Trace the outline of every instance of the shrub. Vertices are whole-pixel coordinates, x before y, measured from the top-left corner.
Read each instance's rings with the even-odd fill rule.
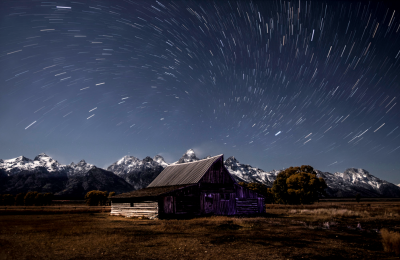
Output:
[[[109,192],[105,191],[94,190],[89,192],[85,195],[86,204],[89,206],[95,206],[102,205],[106,205],[107,201],[108,193]]]
[[[381,230],[382,242],[385,252],[393,252],[397,255],[400,255],[400,233],[399,233],[392,231],[388,231],[387,229],[383,229]]]

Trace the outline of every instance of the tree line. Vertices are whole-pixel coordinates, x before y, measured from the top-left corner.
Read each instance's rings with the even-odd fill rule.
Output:
[[[21,193],[20,193],[16,195],[6,194],[0,195],[0,205],[5,206],[10,206],[14,205],[19,206],[42,206],[51,205],[53,198],[54,195],[51,193],[40,193],[36,191],[31,191],[33,192]]]
[[[318,200],[321,196],[326,196],[325,190],[327,186],[323,178],[318,178],[313,168],[308,165],[303,165],[300,167],[291,167],[286,169],[278,174],[276,179],[273,184],[272,188],[268,188],[266,185],[258,183],[248,183],[240,182],[239,184],[256,192],[265,197],[265,203],[292,204],[311,204]]]
[[[109,199],[116,194],[114,193],[116,192],[111,192],[95,190],[91,190],[93,191],[89,191],[85,196],[85,200],[87,205],[90,206],[105,206],[110,205],[111,200]]]

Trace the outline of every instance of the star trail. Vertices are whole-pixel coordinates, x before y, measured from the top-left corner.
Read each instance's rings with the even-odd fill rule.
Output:
[[[349,167],[364,168],[376,176],[396,183],[400,182],[400,119],[399,115],[400,29],[399,11],[384,2],[367,1],[146,1],[123,0],[119,1],[2,1],[0,11],[0,123],[0,158],[7,159],[23,155],[32,157],[44,151],[63,163],[84,159],[101,167],[129,154],[140,158],[160,154],[169,162],[176,161],[188,149],[193,147],[200,157],[224,153],[226,158],[233,155],[240,161],[268,171],[306,164],[323,171],[343,171]]]

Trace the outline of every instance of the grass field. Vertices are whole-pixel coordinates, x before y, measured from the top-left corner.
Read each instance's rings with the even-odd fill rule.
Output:
[[[59,209],[48,207],[33,207],[26,209],[0,208],[0,259],[160,259],[350,259],[398,259],[395,253],[385,252],[380,232],[384,228],[390,231],[400,232],[400,201],[376,201],[356,203],[340,202],[322,202],[306,206],[267,205],[267,215],[260,217],[247,218],[231,217],[207,217],[184,220],[160,220],[130,219],[118,216],[110,216],[108,208],[93,208],[64,206]]]

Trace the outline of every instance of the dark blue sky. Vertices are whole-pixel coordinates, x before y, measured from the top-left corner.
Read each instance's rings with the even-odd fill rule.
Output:
[[[396,6],[374,1],[171,1],[54,1],[3,1],[0,9],[0,158],[7,159],[23,155],[32,158],[43,151],[62,163],[78,162],[81,158],[102,168],[129,154],[140,158],[162,154],[168,162],[176,161],[188,148],[193,148],[199,157],[224,153],[226,157],[233,155],[240,161],[267,171],[305,164],[323,171],[336,172],[351,167],[364,168],[377,177],[400,184],[399,74],[400,70],[400,17]]]

